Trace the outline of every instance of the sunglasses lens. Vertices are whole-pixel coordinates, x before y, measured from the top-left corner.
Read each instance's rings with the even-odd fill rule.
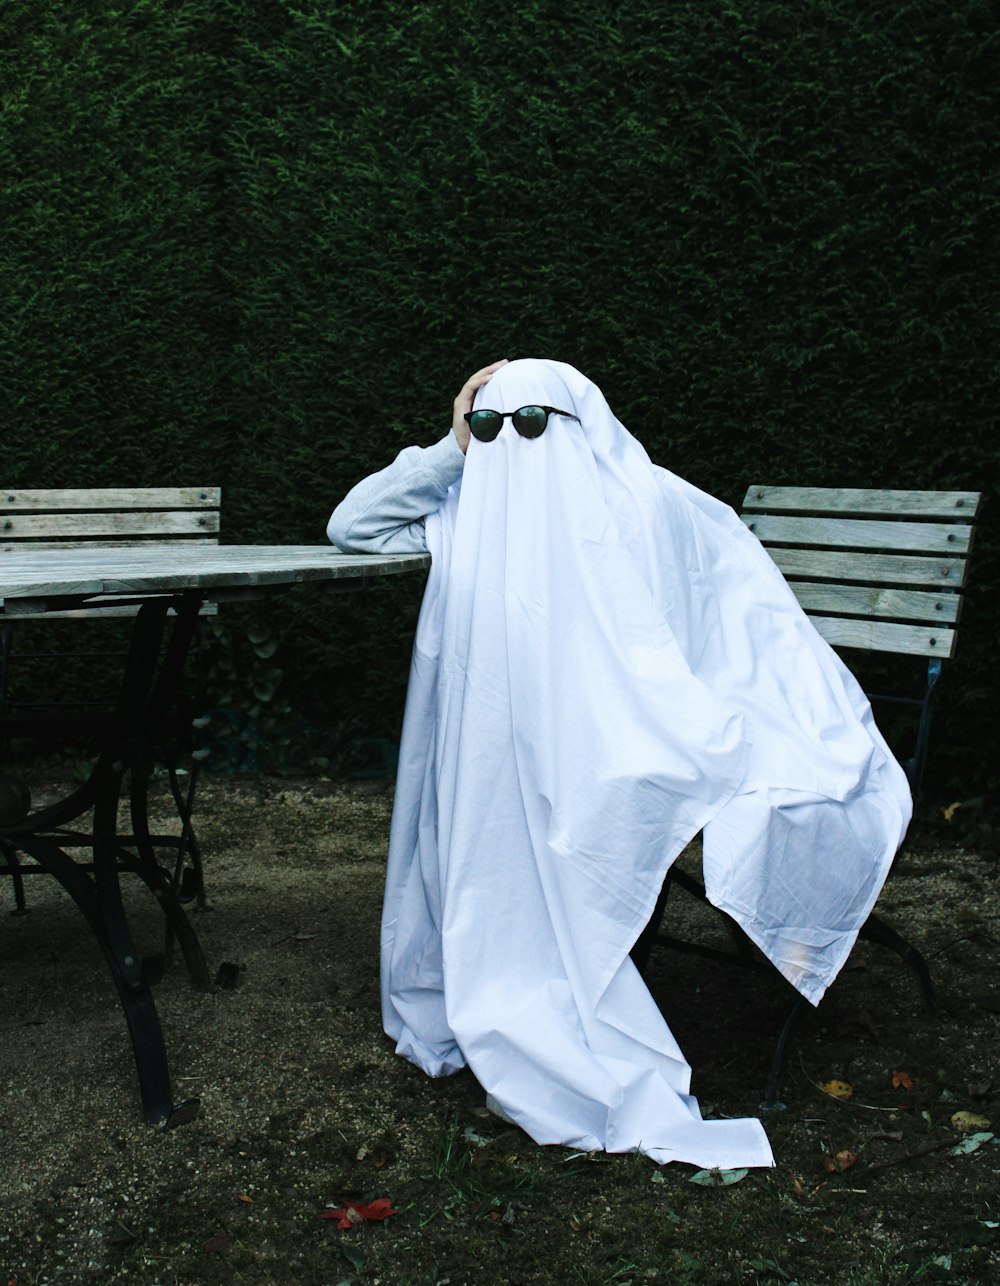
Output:
[[[547,411],[541,406],[526,406],[515,412],[513,416],[513,422],[519,434],[527,438],[536,438],[541,435],[546,426],[548,415]]]
[[[472,435],[481,441],[493,441],[499,433],[503,422],[503,417],[497,412],[489,410],[473,411],[470,421],[470,428]]]

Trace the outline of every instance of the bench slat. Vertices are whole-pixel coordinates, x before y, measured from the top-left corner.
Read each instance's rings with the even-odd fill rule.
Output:
[[[967,567],[966,559],[931,558],[899,554],[876,554],[773,547],[767,551],[785,576],[805,577],[835,581],[845,580],[879,584],[922,585],[957,590],[964,585]]]
[[[127,539],[117,539],[113,538],[82,540],[50,540],[23,541],[16,543],[0,543],[0,553],[13,552],[24,553],[29,546],[37,545],[48,550],[55,550],[85,548],[94,549],[135,547],[140,542]],[[183,546],[213,544],[219,544],[217,535],[205,534],[199,537],[193,536],[171,537],[169,541],[171,546]],[[161,543],[154,539],[143,542],[152,545]]]
[[[123,537],[139,539],[153,537],[173,538],[181,535],[218,532],[219,528],[219,514],[217,510],[200,511],[150,511],[118,512],[32,513],[10,514],[0,519],[0,535],[5,541],[19,539],[41,543],[71,537]]]
[[[760,515],[743,515],[742,520],[764,544],[772,541],[787,544],[880,550],[896,550],[926,553],[964,554],[969,551],[973,527],[962,524],[895,522],[841,518],[783,517],[764,514]]]
[[[937,629],[931,626],[906,625],[867,620],[811,616],[811,621],[818,631],[831,645],[897,653],[950,657],[954,650],[956,631],[950,628]]]
[[[40,512],[81,511],[91,512],[101,510],[119,511],[179,509],[218,509],[221,504],[221,488],[217,487],[158,487],[123,489],[41,489],[0,491],[0,514],[30,511]]]
[[[748,489],[741,508],[746,511],[830,513],[845,516],[853,515],[895,517],[934,517],[973,520],[982,496],[980,492],[777,487],[754,483]]]
[[[841,613],[886,620],[931,622],[952,625],[958,620],[961,598],[958,594],[940,594],[883,587],[790,581],[789,585],[806,612]]]

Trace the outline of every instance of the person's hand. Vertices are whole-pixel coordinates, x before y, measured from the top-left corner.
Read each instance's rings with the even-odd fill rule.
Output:
[[[472,409],[475,395],[479,388],[489,382],[495,372],[508,363],[508,359],[502,359],[478,371],[466,381],[454,402],[453,413],[452,430],[463,453],[467,450],[470,437],[469,426],[463,416]]]

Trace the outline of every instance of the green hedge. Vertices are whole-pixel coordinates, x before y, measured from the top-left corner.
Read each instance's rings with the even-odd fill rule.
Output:
[[[528,0],[512,16],[473,0],[213,0],[135,0],[95,14],[91,5],[8,0],[0,167],[8,178],[2,196],[4,480],[8,485],[222,483],[225,540],[319,542],[329,510],[346,489],[409,442],[429,442],[446,430],[453,394],[469,370],[497,356],[552,355],[590,373],[656,460],[735,504],[749,481],[996,489],[998,175],[993,159],[1000,7],[996,2],[672,0],[671,4]],[[411,581],[340,602],[304,592],[282,600],[293,699],[336,720],[360,712],[377,733],[397,726],[419,586]],[[996,688],[998,521],[993,503],[985,511],[959,656],[944,680],[933,767],[938,790],[970,794],[989,780]]]

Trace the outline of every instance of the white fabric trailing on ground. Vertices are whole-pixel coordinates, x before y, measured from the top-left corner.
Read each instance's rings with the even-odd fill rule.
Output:
[[[569,365],[521,360],[500,370],[476,402],[507,413],[532,402],[569,411],[581,421],[553,416],[540,439],[521,439],[508,419],[494,443],[471,442],[463,475],[425,525],[433,560],[413,653],[390,847],[382,936],[383,1015],[399,1051],[434,1076],[468,1065],[495,1101],[536,1140],[727,1168],[773,1164],[765,1132],[757,1120],[703,1121],[689,1090],[690,1069],[628,955],[676,855],[702,829],[708,896],[733,915],[803,995],[816,1002],[838,972],[874,902],[910,816],[906,780],[886,749],[856,682],[811,626],[765,552],[729,508],[652,464],[640,445],[615,418],[598,388]]]

